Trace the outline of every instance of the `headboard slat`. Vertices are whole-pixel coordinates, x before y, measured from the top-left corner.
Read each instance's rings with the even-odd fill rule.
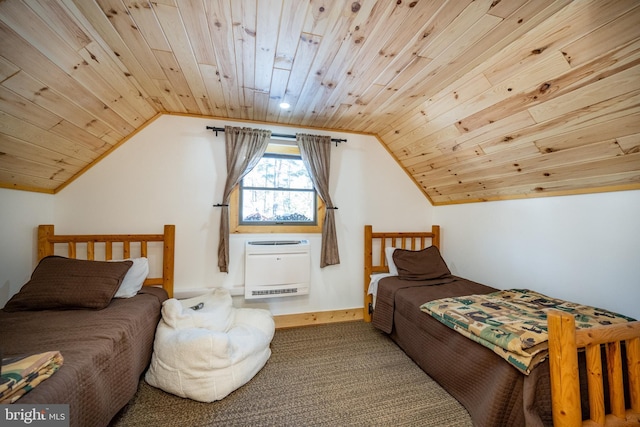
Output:
[[[604,400],[604,391],[602,381],[602,372],[601,349],[600,344],[591,344],[586,347],[585,353],[586,355],[586,362],[588,367],[587,374],[588,392],[589,398],[590,416],[592,420],[600,424],[604,424],[606,414]]]
[[[95,260],[95,245],[93,241],[88,241],[87,244],[87,259],[90,260]]]
[[[77,256],[77,247],[76,242],[69,242],[68,244],[68,248],[69,258],[76,258]]]
[[[626,408],[625,410],[624,390],[622,368],[622,361],[621,346],[619,341],[606,343],[606,350],[607,368],[608,372],[611,413],[618,418],[625,418]]]

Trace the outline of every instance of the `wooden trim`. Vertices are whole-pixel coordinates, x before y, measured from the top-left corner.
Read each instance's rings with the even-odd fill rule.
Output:
[[[432,202],[432,206],[444,206],[496,201],[515,200],[538,198],[593,194],[608,193],[612,192],[640,190],[640,184],[623,184],[625,185],[606,186],[580,189],[568,190],[546,191],[540,192],[533,195],[531,194],[500,196],[472,199],[458,200],[447,202]]]
[[[362,320],[362,311],[359,307],[353,309],[339,310],[305,313],[273,316],[276,325],[276,329],[282,329],[296,327],[334,323],[350,321],[355,321]]]
[[[29,186],[13,184],[8,183],[0,182],[0,188],[4,188],[6,189],[22,191],[40,193],[47,194],[51,194],[51,195],[55,194],[55,190],[51,189],[47,189]]]
[[[341,129],[335,128],[305,125],[282,123],[277,123],[266,121],[247,119],[204,115],[187,113],[173,112],[164,112],[160,114],[166,115],[188,117],[204,118],[212,120],[225,122],[225,124],[233,123],[255,125],[262,125],[270,127],[300,129],[304,129],[308,131],[321,131],[333,133],[370,136],[377,137],[375,133]]]
[[[372,225],[364,225],[364,297],[363,318],[365,322],[371,322],[371,314],[368,307],[373,303],[373,297],[368,294],[371,273],[388,273],[388,267],[385,260],[385,249],[387,246],[411,250],[420,250],[432,245],[441,249],[440,225],[432,225],[432,230],[429,232],[422,231],[412,232],[373,232]],[[376,240],[381,243],[375,258],[373,251],[374,246],[373,244]]]

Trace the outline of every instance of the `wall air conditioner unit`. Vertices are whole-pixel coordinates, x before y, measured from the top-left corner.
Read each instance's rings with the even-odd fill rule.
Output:
[[[302,295],[309,293],[310,271],[310,246],[308,240],[267,240],[263,241],[247,241],[245,245],[245,299],[263,298]]]

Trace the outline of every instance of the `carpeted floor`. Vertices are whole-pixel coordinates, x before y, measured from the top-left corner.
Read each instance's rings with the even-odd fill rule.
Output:
[[[154,388],[142,381],[135,397],[112,421],[112,427],[139,426],[386,426],[472,426],[467,412],[458,402],[447,394],[390,340],[366,322],[348,322],[281,330],[277,330],[271,345],[272,355],[264,368],[248,383],[219,402],[201,403],[177,397]]]

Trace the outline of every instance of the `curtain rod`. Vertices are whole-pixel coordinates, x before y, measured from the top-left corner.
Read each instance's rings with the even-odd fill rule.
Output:
[[[294,134],[282,134],[272,133],[271,136],[281,138],[296,139],[296,135]],[[217,137],[218,136],[218,132],[224,132],[224,128],[208,126],[205,129],[214,131]],[[347,140],[345,139],[331,138],[331,141],[336,143],[336,147],[339,145],[337,144],[343,142],[347,142]]]

